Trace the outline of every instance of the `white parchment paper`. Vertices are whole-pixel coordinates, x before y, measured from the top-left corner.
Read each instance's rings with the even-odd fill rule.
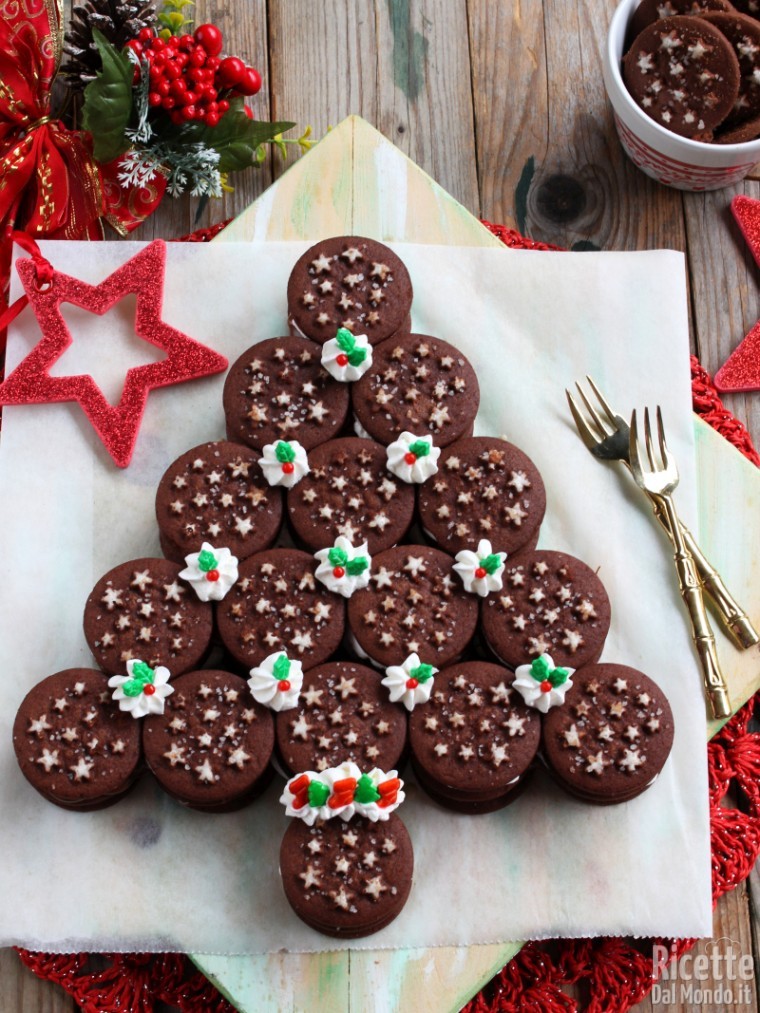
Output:
[[[624,474],[593,460],[576,437],[563,389],[589,372],[624,413],[647,402],[664,406],[669,444],[682,469],[677,501],[686,522],[696,526],[685,282],[682,256],[675,253],[579,254],[399,245],[415,285],[414,329],[444,337],[467,352],[480,378],[483,400],[476,431],[506,436],[532,456],[545,478],[549,505],[539,545],[571,552],[598,569],[613,602],[613,624],[602,658],[642,668],[666,689],[675,713],[676,733],[672,757],[652,789],[629,804],[601,809],[573,801],[540,774],[520,800],[492,816],[466,817],[437,808],[411,783],[401,813],[415,841],[415,880],[410,901],[396,922],[361,944],[371,948],[481,943],[520,938],[628,933],[699,937],[712,931],[704,703],[667,544],[641,496]],[[102,812],[73,815],[46,803],[28,786],[17,768],[11,744],[12,719],[27,689],[53,671],[92,663],[81,632],[82,605],[96,580],[110,567],[135,556],[159,554],[153,507],[156,484],[169,463],[192,445],[224,435],[221,375],[151,393],[131,467],[115,469],[76,404],[5,408],[0,445],[0,517],[4,569],[0,626],[0,943],[59,950],[155,949],[228,954],[341,948],[302,925],[290,912],[280,887],[276,858],[286,821],[277,800],[279,783],[252,807],[237,814],[209,815],[185,811],[146,779],[130,797]],[[169,244],[164,319],[233,359],[255,341],[286,332],[286,277],[305,244],[225,245]],[[93,338],[89,315],[65,310],[81,337],[54,368],[60,374],[95,368],[100,382],[116,392],[126,364],[152,357],[144,341],[116,345],[120,312],[134,309],[126,299]],[[92,282],[100,280],[138,249],[135,243],[50,243],[43,250],[60,269]],[[40,338],[34,315],[27,309],[10,331],[7,368],[13,368]]]

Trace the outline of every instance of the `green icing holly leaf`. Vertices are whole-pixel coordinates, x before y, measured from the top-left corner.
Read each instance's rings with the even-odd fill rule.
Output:
[[[295,451],[289,443],[285,441],[279,441],[275,448],[275,455],[277,460],[281,463],[292,463],[295,459],[296,455]]]
[[[325,783],[318,781],[311,781],[307,790],[309,805],[315,808],[319,808],[325,804],[330,795],[330,788]]]
[[[355,366],[361,365],[367,357],[367,353],[366,349],[358,348],[358,347],[346,354],[350,365]]]
[[[413,453],[417,458],[421,458],[430,455],[431,444],[425,440],[415,440],[409,447],[409,452]]]
[[[134,664],[132,670],[132,678],[125,682],[122,686],[122,690],[125,696],[130,697],[137,697],[142,693],[145,686],[154,682],[155,672],[145,663],[140,661]]]
[[[418,683],[424,683],[433,677],[433,668],[430,664],[422,663],[420,665],[412,669],[410,673],[411,677],[417,680]]]
[[[366,570],[369,566],[369,561],[365,556],[354,558],[346,562],[346,571],[349,576],[358,576]]]
[[[344,550],[337,547],[334,547],[329,550],[328,557],[329,563],[334,567],[339,567],[337,566],[345,567],[347,563],[348,558],[347,554]]]
[[[356,346],[355,338],[352,332],[347,328],[342,327],[337,330],[336,339],[335,339],[340,349],[347,354],[353,351]]]
[[[483,559],[479,560],[479,566],[481,567],[490,575],[494,574],[501,564],[501,559],[500,554],[496,554],[492,553]]]
[[[544,655],[535,658],[531,664],[531,675],[536,681],[541,682],[545,681],[549,676],[551,669]]]
[[[559,667],[552,670],[548,677],[551,684],[554,687],[560,686],[566,682],[570,675],[569,670],[561,667]]]
[[[109,162],[125,152],[131,145],[126,133],[132,109],[134,65],[125,52],[121,52],[109,42],[99,30],[93,28],[92,37],[102,63],[102,68],[85,88],[82,115],[82,127],[93,135],[93,153],[96,160],[101,163]]]
[[[378,801],[381,797],[372,780],[367,774],[362,774],[358,780],[353,799],[361,804],[367,804]]]
[[[198,568],[203,572],[208,572],[214,569],[218,566],[218,560],[213,554],[213,553],[207,550],[203,550],[199,553],[198,562]]]
[[[281,654],[274,663],[273,668],[273,674],[274,678],[281,681],[287,679],[289,675],[291,667],[291,663],[285,654]]]

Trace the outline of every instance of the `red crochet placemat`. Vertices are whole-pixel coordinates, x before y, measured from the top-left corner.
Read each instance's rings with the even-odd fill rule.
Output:
[[[667,946],[675,959],[694,945],[695,940],[599,938],[528,943],[464,1008],[463,1013],[508,1013],[539,1010],[548,1013],[585,1010],[589,1013],[624,1013],[648,994],[656,980],[652,973],[652,954],[655,943]],[[93,958],[85,954],[53,955],[18,949],[20,960],[40,977],[59,983],[74,999],[85,1013],[154,1013],[161,1002],[187,1013],[235,1013],[234,1008],[183,954],[107,954]],[[747,878],[760,853],[760,735],[747,730],[760,696],[758,692],[708,744],[713,902]],[[760,458],[745,427],[723,405],[711,379],[694,356],[691,360],[693,410],[759,467]],[[556,247],[526,239],[513,229],[483,222],[499,239],[512,248],[550,250]],[[228,224],[224,222],[186,237],[185,241],[209,241]],[[588,999],[583,1005],[561,990],[565,985],[581,985]],[[741,799],[741,808],[726,808],[720,803],[729,791]]]

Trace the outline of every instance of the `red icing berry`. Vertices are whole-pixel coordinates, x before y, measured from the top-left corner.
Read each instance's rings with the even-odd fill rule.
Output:
[[[550,691],[552,688],[552,683],[548,680],[543,680],[540,684],[541,691],[545,693]]]
[[[215,582],[219,580],[220,576],[218,569],[212,569],[206,572],[206,578],[208,581]]]
[[[407,464],[412,465],[416,462],[417,458],[415,454],[410,451],[405,454],[404,459]]]
[[[487,571],[482,567],[478,567],[475,571],[475,577],[479,579],[483,578],[487,575]]]
[[[286,474],[292,474],[295,469],[293,462],[284,462],[282,465],[282,472]]]
[[[406,682],[406,689],[412,689],[416,688],[419,684],[417,679],[410,677]]]
[[[333,570],[333,574],[336,579],[339,579],[345,576],[345,569],[340,566],[336,566]]]
[[[291,689],[291,685],[290,680],[284,679],[279,682],[277,687],[279,692],[286,692]]]
[[[150,696],[155,694],[156,690],[155,686],[151,683],[147,683],[143,688],[143,694]]]
[[[341,353],[336,357],[336,361],[339,366],[344,367],[348,364],[349,360],[347,355],[345,353]]]

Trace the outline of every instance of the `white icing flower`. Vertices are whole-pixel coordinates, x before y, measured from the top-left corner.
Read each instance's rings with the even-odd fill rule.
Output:
[[[120,710],[131,713],[134,718],[140,718],[152,714],[164,714],[166,697],[173,693],[174,689],[168,682],[170,675],[169,670],[161,665],[152,670],[145,662],[137,659],[127,661],[127,676],[115,675],[108,680],[109,687],[113,688],[112,699],[118,702]]]
[[[221,601],[238,579],[238,560],[227,547],[214,548],[209,542],[202,542],[201,552],[185,555],[186,568],[181,571],[179,576],[190,583],[200,600],[204,602]]]
[[[421,662],[418,654],[412,653],[406,659],[401,666],[390,666],[385,670],[386,674],[381,683],[388,688],[390,700],[395,703],[400,702],[411,712],[417,704],[425,703],[429,700],[433,687],[434,681],[433,677],[439,669]]]
[[[399,778],[396,770],[384,772],[377,767],[361,778],[356,790],[354,800],[354,807],[356,814],[365,817],[373,822],[386,821],[390,815],[404,800],[403,781]],[[362,802],[363,790],[369,784],[373,790],[371,794],[379,794],[381,798]]]
[[[336,538],[333,547],[322,549],[315,553],[315,557],[319,563],[314,575],[330,590],[348,598],[358,589],[366,587],[369,583],[371,559],[368,553],[366,541],[355,548],[349,539],[341,535]]]
[[[372,347],[365,335],[354,335],[346,328],[340,327],[337,332],[336,337],[327,341],[322,347],[321,364],[330,375],[335,379],[342,382],[352,382],[358,380],[370,367],[372,363]]]
[[[347,761],[335,768],[330,768],[320,773],[307,771],[297,775],[288,781],[279,801],[284,805],[286,816],[301,818],[308,825],[312,827],[317,820],[326,820],[339,815],[347,821],[354,813],[353,789],[342,805],[337,805],[334,797],[332,805],[327,804],[335,790],[335,782],[351,778],[356,783],[362,774],[356,763]]]
[[[542,654],[531,663],[516,667],[513,685],[520,693],[527,705],[534,707],[543,713],[547,713],[550,708],[564,703],[566,694],[573,684],[571,677],[575,669],[555,666],[550,654]]]
[[[502,590],[502,575],[505,568],[506,552],[493,553],[490,541],[483,539],[478,542],[477,553],[470,550],[461,550],[455,557],[456,561],[453,568],[459,575],[462,580],[465,591],[484,597],[493,591]]]
[[[419,437],[405,431],[398,438],[386,448],[388,469],[401,480],[410,483],[422,483],[438,472],[437,461],[441,452],[440,448],[434,446],[430,436]]]
[[[262,455],[259,463],[266,479],[270,486],[281,486],[289,489],[296,485],[310,470],[306,451],[298,441],[280,441],[263,446]]]
[[[296,707],[303,680],[302,663],[294,659],[289,659],[283,651],[271,654],[258,666],[250,669],[248,683],[255,700],[277,712]]]

